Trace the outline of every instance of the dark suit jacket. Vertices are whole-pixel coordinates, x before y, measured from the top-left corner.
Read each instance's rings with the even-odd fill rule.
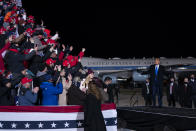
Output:
[[[189,80],[189,85],[191,88],[191,95],[196,95],[196,79],[194,82],[190,81]]]
[[[145,82],[142,87],[142,96],[145,97],[148,95],[147,92],[147,87]],[[152,88],[149,84],[149,95],[152,95]]]
[[[151,65],[149,68],[148,73],[149,71],[150,79],[150,83],[151,87],[155,84],[157,86],[161,87],[162,89],[163,81],[163,77],[165,73],[165,71],[164,66],[160,65],[159,66],[158,72],[157,76],[156,76],[155,71],[155,65]],[[156,78],[156,82],[155,79],[155,77]]]
[[[173,95],[176,97],[178,94],[177,95],[178,91],[178,85],[174,82],[172,90]],[[170,93],[170,82],[167,86],[166,93],[167,91],[167,97],[169,97]]]
[[[179,95],[180,101],[180,102],[190,104],[191,90],[191,88],[189,84],[188,85],[186,88],[186,90],[184,84],[181,84],[179,88],[180,90],[179,94],[180,96]]]

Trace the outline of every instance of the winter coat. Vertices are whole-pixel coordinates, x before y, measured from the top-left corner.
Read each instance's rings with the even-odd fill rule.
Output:
[[[59,105],[67,105],[67,97],[68,89],[71,87],[72,81],[66,81],[66,79],[64,78],[62,78],[63,90],[62,94],[59,95]]]
[[[57,86],[54,86],[53,83],[47,82],[42,82],[42,85],[41,83],[40,87],[42,90],[42,105],[58,105],[58,95],[62,93],[63,89],[63,87],[62,83],[57,84]]]
[[[194,82],[190,81],[189,84],[189,85],[191,88],[191,94],[192,96],[196,95],[196,79]]]
[[[69,88],[68,93],[68,104],[71,105],[83,105],[86,97],[85,93],[80,90],[79,88],[74,85],[73,85]]]
[[[103,104],[107,102],[108,102],[109,97],[108,96],[108,95],[104,90],[102,87],[100,87],[98,88],[102,96],[102,100],[101,103]]]
[[[4,86],[0,86],[0,106],[8,106],[13,105],[11,97],[11,89]]]
[[[4,63],[2,55],[3,52],[7,50],[10,46],[10,43],[8,43],[1,49],[0,50],[0,70],[5,70]]]
[[[109,84],[111,85],[108,85],[104,84],[104,88],[107,88],[108,98],[109,96],[108,100],[109,98],[108,102],[110,103],[114,103],[114,99],[113,90],[113,85]]]
[[[184,84],[184,83],[180,85],[179,90],[180,90],[179,93],[179,98],[180,102],[179,100],[181,106],[183,107],[186,106],[184,107],[189,107],[191,104],[190,97],[191,99],[191,88],[188,84],[187,88]]]
[[[10,51],[6,53],[5,60],[8,66],[8,70],[12,72],[13,73],[19,73],[23,70],[25,69],[23,63],[25,60],[29,60],[30,59],[36,54],[35,51],[33,51],[30,53],[26,55],[18,53],[13,51]]]
[[[94,95],[90,93],[90,94],[87,95],[84,106],[84,131],[106,131],[106,126],[104,120],[103,115],[101,111],[101,101],[97,99]]]
[[[37,93],[33,93],[29,88],[24,94],[25,95],[20,94],[19,97],[19,105],[22,106],[33,106],[34,104],[35,102],[36,104],[37,98]]]
[[[42,58],[40,55],[36,55],[32,57],[32,58],[29,62],[30,67],[29,68],[32,72],[33,73],[36,75],[39,70],[40,65],[42,65],[45,61],[48,57],[49,59],[49,57],[51,54],[51,53],[49,50]]]

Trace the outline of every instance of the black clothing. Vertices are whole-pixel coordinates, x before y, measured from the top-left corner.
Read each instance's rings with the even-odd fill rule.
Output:
[[[31,71],[35,76],[39,70],[40,66],[42,66],[45,61],[50,57],[51,53],[49,50],[42,58],[40,55],[36,55],[32,57],[32,58],[29,62],[30,68],[29,66],[29,70],[31,70]]]
[[[186,107],[191,108],[191,99],[190,101],[191,95],[191,87],[187,84],[189,83],[182,83],[184,84],[180,85],[180,90],[179,94],[180,102],[181,107]]]
[[[84,105],[84,103],[86,96],[79,88],[73,85],[68,89],[68,105]]]
[[[171,104],[174,108],[176,104],[175,105],[176,101],[177,93],[177,88],[178,88],[176,83],[174,81],[172,85],[171,82],[167,87],[167,91],[166,89],[167,93],[168,106],[171,106]]]
[[[102,112],[101,111],[101,101],[97,99],[94,95],[90,93],[91,94],[88,94],[85,101],[84,110],[84,131],[106,131],[106,128]]]
[[[157,65],[151,65],[148,72],[150,75],[150,84],[151,88],[155,83],[155,85],[160,87],[161,89],[161,93],[162,93],[163,79],[163,75],[164,77],[165,71],[164,66],[160,65],[159,66],[158,73],[156,76],[155,71],[155,66]]]
[[[162,92],[163,81],[163,77],[165,73],[165,71],[164,66],[160,65],[159,65],[157,74],[156,72],[156,65],[151,65],[148,70],[145,74],[149,74],[150,76],[150,87],[152,87],[152,94],[153,102],[153,106],[156,106],[156,95],[158,95],[158,100],[160,108],[162,105],[162,96],[163,90]]]
[[[109,97],[108,103],[114,103],[114,99],[113,90],[113,86],[111,84],[109,85],[104,84],[104,88],[107,88],[108,97]]]
[[[195,109],[196,107],[196,80],[192,81],[193,80],[190,80],[189,85],[191,88],[191,101],[192,101],[193,101],[194,107]],[[192,102],[191,102],[191,108],[192,106]]]
[[[35,51],[33,51],[30,53],[26,55],[25,55],[11,51],[7,52],[9,53],[6,53],[5,59],[6,63],[8,66],[8,70],[12,72],[13,73],[19,73],[23,70],[25,69],[23,62],[26,60],[28,60],[32,58],[35,54]]]
[[[13,100],[11,94],[11,89],[4,86],[1,86],[0,84],[0,106],[9,106],[13,105]]]
[[[142,95],[144,98],[145,102],[145,106],[149,106],[152,105],[152,86],[151,88],[149,83],[147,84],[146,82],[143,86],[142,91]]]

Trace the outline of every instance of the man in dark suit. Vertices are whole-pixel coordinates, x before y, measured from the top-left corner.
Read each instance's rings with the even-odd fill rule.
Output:
[[[192,101],[194,105],[194,108],[196,108],[196,84],[195,75],[193,74],[191,74],[190,78],[189,85],[191,88],[191,108],[192,106]]]
[[[180,86],[179,89],[180,87],[180,93],[179,91],[180,97],[179,95],[180,101],[181,108],[182,107],[191,108],[191,87],[189,83],[187,82],[189,82],[187,76],[186,78],[185,76],[184,81]]]
[[[175,82],[174,77],[172,77],[171,76],[170,81],[167,87],[167,94],[168,106],[171,106],[171,104],[174,108],[176,105],[176,95],[178,86],[177,85]]]
[[[159,107],[163,106],[162,105],[162,91],[163,81],[163,77],[165,73],[165,71],[164,66],[160,65],[160,58],[155,58],[155,64],[150,66],[148,72],[150,76],[150,84],[152,88],[152,92],[153,106],[156,106],[156,94],[158,97],[158,99]]]
[[[109,98],[108,103],[114,103],[114,99],[113,90],[113,86],[111,85],[112,81],[112,78],[108,77],[107,76],[104,80],[104,90],[107,91],[108,95]]]
[[[147,77],[146,82],[143,86],[142,91],[142,95],[144,98],[145,102],[145,106],[151,106],[152,104],[152,88],[150,86],[150,81]]]

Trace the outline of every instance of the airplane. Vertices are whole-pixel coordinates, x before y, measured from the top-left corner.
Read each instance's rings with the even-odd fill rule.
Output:
[[[104,78],[108,76],[112,78],[112,83],[116,83],[119,81],[125,81],[131,78],[132,78],[133,82],[136,83],[144,82],[149,76],[150,75],[143,75],[142,72],[143,71],[147,70],[150,65],[154,64],[154,59],[156,58],[145,58],[137,59],[135,58],[129,59],[111,58],[107,59],[103,58],[83,57],[84,58],[80,61],[84,67],[92,69],[95,73],[95,77],[96,76],[103,79],[102,80],[104,80]],[[170,58],[160,57],[161,65],[165,66],[167,71],[169,72],[173,72],[176,79],[178,79],[178,76],[184,72],[195,72],[196,70],[196,58],[191,57],[183,58]]]

